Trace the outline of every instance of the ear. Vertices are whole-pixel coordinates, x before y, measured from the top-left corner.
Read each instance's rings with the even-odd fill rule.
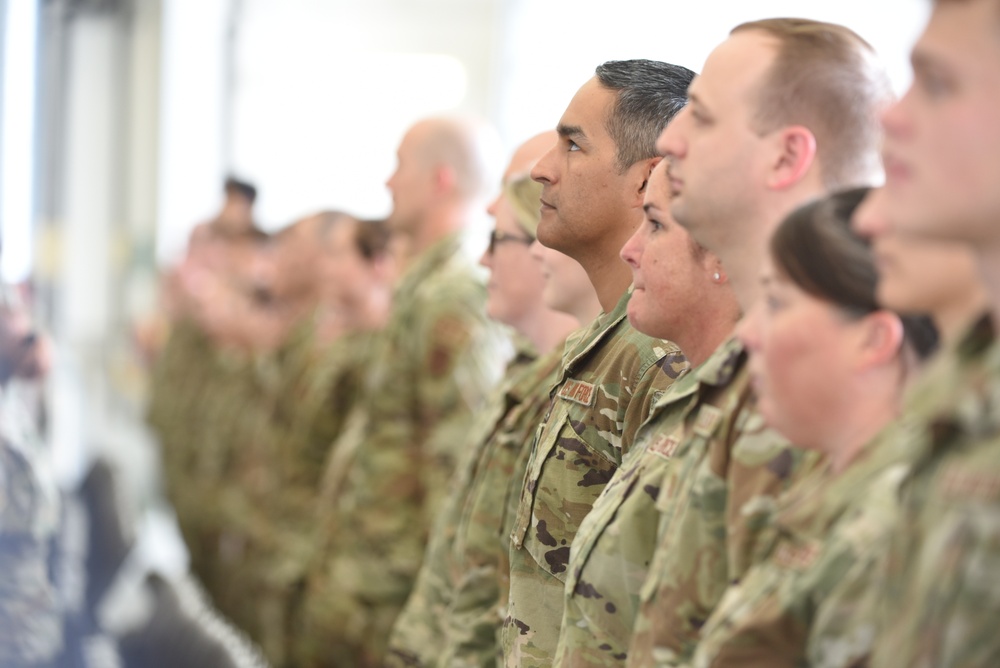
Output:
[[[879,310],[865,316],[859,324],[862,326],[860,341],[861,354],[859,359],[862,368],[871,368],[886,365],[898,356],[903,343],[904,333],[902,323],[897,315],[889,311]]]
[[[663,158],[659,156],[640,161],[633,167],[641,179],[633,193],[638,202],[637,206],[642,207],[645,193],[648,187],[649,180],[652,172],[657,165]]]
[[[782,129],[776,133],[777,150],[771,168],[771,172],[768,181],[769,187],[775,190],[783,190],[791,187],[802,181],[814,163],[817,149],[815,136],[807,127],[796,125]]]
[[[392,257],[390,253],[386,252],[375,257],[371,262],[371,270],[376,279],[382,284],[389,285],[394,275],[396,262]]]
[[[446,164],[440,164],[434,168],[433,174],[435,190],[439,193],[446,193],[453,190],[457,180],[457,176],[453,167]]]
[[[712,282],[720,285],[724,284],[728,281],[728,277],[720,259],[713,253],[709,251],[703,251],[703,257],[701,263],[703,268],[711,278]]]

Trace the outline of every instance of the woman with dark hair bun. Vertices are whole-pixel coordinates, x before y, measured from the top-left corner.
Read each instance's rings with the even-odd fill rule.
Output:
[[[739,325],[738,334],[750,352],[750,369],[760,411],[768,424],[798,446],[821,453],[825,461],[778,500],[759,550],[757,563],[730,589],[703,628],[693,666],[849,666],[868,655],[874,634],[862,624],[846,624],[858,618],[848,604],[853,586],[863,582],[885,547],[879,540],[895,517],[894,484],[902,471],[902,451],[894,434],[905,388],[920,362],[934,350],[938,338],[929,317],[900,315],[880,307],[876,299],[878,275],[869,242],[851,230],[850,220],[868,189],[854,189],[809,204],[792,213],[775,232],[763,273],[764,297]],[[818,625],[861,632],[829,643],[830,635],[814,632]]]

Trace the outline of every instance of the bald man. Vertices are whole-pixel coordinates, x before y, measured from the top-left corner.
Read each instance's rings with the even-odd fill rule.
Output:
[[[394,290],[392,313],[374,345],[361,399],[348,417],[345,429],[335,445],[321,492],[319,527],[322,547],[307,578],[304,602],[293,628],[294,652],[302,666],[380,666],[393,621],[407,599],[423,555],[428,529],[448,490],[458,455],[466,446],[472,419],[498,378],[509,347],[485,315],[485,289],[460,249],[460,234],[468,224],[484,190],[490,152],[490,133],[480,125],[453,119],[427,119],[408,130],[398,150],[398,167],[387,183],[394,203],[388,224],[408,252],[404,272]]]
[[[535,136],[517,148],[505,174],[503,190],[488,211],[497,218],[491,245],[480,262],[491,269],[489,315],[522,334],[518,351],[470,443],[470,456],[461,467],[457,483],[436,523],[414,591],[393,629],[388,666],[481,665],[495,660],[500,619],[497,611],[501,593],[500,563],[506,563],[501,537],[511,530],[504,511],[509,486],[523,478],[528,445],[548,403],[548,391],[562,355],[565,336],[580,324],[576,319],[548,308],[543,301],[544,277],[540,263],[529,252],[540,213],[539,188],[527,176],[537,159],[557,141],[555,131]]]

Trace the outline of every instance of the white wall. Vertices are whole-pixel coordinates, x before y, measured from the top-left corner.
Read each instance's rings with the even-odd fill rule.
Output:
[[[223,64],[227,0],[163,0],[160,118],[159,188],[157,255],[162,260],[175,257],[184,246],[190,227],[211,215],[221,200],[223,165]]]
[[[908,51],[926,17],[929,3],[911,0],[841,0],[837,3],[802,0],[687,0],[368,0],[244,0],[237,41],[230,156],[222,156],[220,142],[210,133],[218,108],[216,75],[222,62],[218,44],[224,0],[199,1],[195,10],[191,0],[166,0],[165,43],[165,98],[178,89],[180,80],[199,91],[164,105],[164,177],[161,258],[177,251],[189,226],[213,211],[219,200],[219,180],[226,166],[258,183],[260,193],[258,213],[264,227],[274,229],[318,208],[342,208],[367,216],[384,215],[390,206],[383,183],[394,167],[394,147],[410,122],[429,113],[460,111],[481,114],[496,123],[508,150],[529,135],[554,126],[574,91],[605,60],[643,57],[675,62],[698,70],[711,49],[740,21],[779,15],[796,15],[839,22],[855,29],[882,53],[897,90],[909,83]],[[196,38],[177,39],[178,31],[191,32],[194,13],[199,16]]]

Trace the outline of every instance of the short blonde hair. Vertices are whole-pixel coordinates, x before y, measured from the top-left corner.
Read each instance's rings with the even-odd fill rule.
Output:
[[[791,125],[803,125],[813,133],[817,143],[817,157],[825,187],[831,190],[860,185],[868,185],[881,169],[879,152],[881,141],[879,113],[892,97],[889,81],[871,46],[849,28],[835,24],[796,18],[776,18],[743,23],[732,30],[731,34],[752,31],[762,32],[778,41],[777,54],[760,88],[756,117],[757,131],[763,134]]]
[[[509,201],[519,225],[534,238],[536,236],[538,224],[540,219],[540,198],[542,190],[542,184],[532,180],[529,175],[525,174],[508,182],[504,188],[505,194]]]

